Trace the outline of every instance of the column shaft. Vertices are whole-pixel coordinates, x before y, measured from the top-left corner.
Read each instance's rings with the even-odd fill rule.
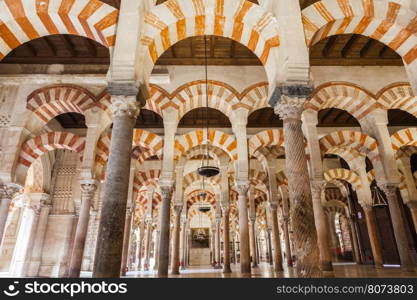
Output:
[[[231,273],[230,260],[230,244],[229,246],[230,241],[229,222],[229,209],[223,209],[223,252],[224,258],[223,273]]]
[[[122,254],[121,271],[121,275],[124,276],[126,275],[129,248],[131,233],[132,212],[129,208],[126,214],[126,218],[124,231],[123,248]]]
[[[95,181],[82,181],[81,184],[81,204],[77,226],[74,240],[73,247],[70,264],[69,273],[68,277],[74,278],[78,278],[80,275],[87,234],[90,215],[90,209],[92,200],[97,186]]]
[[[414,228],[414,229],[417,234],[417,205],[413,204],[408,206],[410,210],[410,213],[412,217]]]
[[[169,261],[169,255],[170,233],[170,206],[173,188],[173,186],[161,186],[162,201],[160,218],[161,216],[160,228],[160,232],[158,260],[158,276],[162,277],[166,277],[168,275]]]
[[[250,219],[249,241],[250,239],[250,249],[252,261],[252,267],[257,267],[258,265],[256,253],[256,243],[255,224],[255,219],[252,220],[251,221]]]
[[[283,271],[282,262],[281,246],[280,241],[280,237],[278,224],[277,213],[277,207],[273,205],[270,206],[271,210],[272,231],[274,250],[273,256],[274,258],[274,268],[275,272],[279,272]]]
[[[372,251],[374,262],[376,268],[382,268],[383,266],[383,257],[380,243],[377,232],[376,220],[372,208],[364,208],[365,217]]]
[[[414,272],[414,265],[411,257],[409,251],[408,241],[405,233],[404,222],[403,218],[400,211],[399,202],[397,198],[397,186],[393,184],[380,184],[381,188],[384,192],[387,197],[394,233],[395,238],[400,258],[402,270],[405,272]]]
[[[248,224],[248,212],[247,207],[248,203],[247,198],[247,194],[248,186],[244,186],[239,189],[239,185],[238,188],[239,193],[238,198],[239,223],[240,245],[240,266],[242,274],[251,274],[250,259],[249,235]]]
[[[179,268],[180,262],[179,264],[180,246],[180,231],[181,211],[182,207],[178,208],[175,208],[175,212],[174,227],[173,236],[172,257],[172,263],[171,270],[172,274],[179,274]]]
[[[152,220],[146,220],[146,227],[144,251],[145,251],[144,263],[143,267],[144,271],[148,271],[150,266],[150,257],[152,238]]]
[[[122,257],[125,219],[129,185],[130,167],[131,160],[130,156],[132,146],[133,130],[136,118],[139,112],[138,106],[136,96],[112,96],[113,123],[112,136],[104,186],[104,192],[95,258],[93,273],[93,277],[99,277],[116,278],[120,276],[121,261]]]
[[[292,258],[290,242],[289,231],[288,224],[289,222],[288,217],[284,217],[283,225],[284,233],[285,245],[286,263],[288,267],[292,267]]]
[[[3,238],[4,233],[9,210],[11,199],[5,197],[0,200],[0,245],[1,245]]]

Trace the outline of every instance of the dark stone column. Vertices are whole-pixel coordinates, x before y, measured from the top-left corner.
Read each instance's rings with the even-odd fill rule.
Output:
[[[161,219],[160,226],[160,231],[158,261],[158,277],[168,277],[169,259],[169,254],[170,232],[170,206],[172,197],[173,187],[172,185],[167,185],[165,186],[160,186],[162,199],[161,209],[161,213],[160,215]]]

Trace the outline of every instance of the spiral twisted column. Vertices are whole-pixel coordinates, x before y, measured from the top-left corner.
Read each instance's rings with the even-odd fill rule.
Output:
[[[70,264],[69,277],[73,278],[77,277],[78,278],[80,274],[85,246],[86,239],[88,230],[88,226],[90,217],[90,210],[93,198],[97,189],[97,180],[83,180],[80,185],[81,187],[81,206],[75,236],[71,258]]]
[[[136,97],[138,90],[134,86],[129,89],[123,90],[116,89],[118,95],[112,95],[111,99],[112,103],[113,123],[112,136],[104,186],[104,192],[95,257],[93,272],[93,277],[104,277],[116,278],[120,276],[121,261],[122,257],[124,233],[128,192],[129,187],[130,167],[131,160],[130,155],[132,146],[133,130],[135,122],[140,110]]]
[[[408,241],[405,233],[404,222],[403,218],[401,214],[399,203],[397,196],[397,191],[398,185],[393,183],[379,183],[378,185],[385,194],[386,195],[390,213],[396,242],[400,258],[401,263],[401,267],[404,272],[412,272],[415,270],[415,266],[411,257],[409,251]]]
[[[319,263],[319,254],[317,244],[317,235],[315,225],[309,178],[302,125],[301,116],[306,98],[312,93],[312,88],[308,86],[281,86],[276,89],[271,99],[270,103],[275,109],[275,113],[279,115],[283,121],[283,126],[285,145],[286,169],[286,174],[288,179],[289,193],[291,204],[291,218],[295,248],[297,257],[296,264],[297,275],[300,277],[313,277],[320,276]]]

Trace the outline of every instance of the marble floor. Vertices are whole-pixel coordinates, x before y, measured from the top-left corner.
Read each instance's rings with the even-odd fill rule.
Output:
[[[402,273],[399,266],[386,266],[382,269],[376,269],[370,265],[357,265],[353,263],[338,263],[334,265],[335,277],[346,278],[353,278],[357,277],[364,278],[384,278],[417,277],[417,271],[414,273]],[[185,270],[180,271],[181,275],[169,275],[170,278],[235,278],[244,277],[238,271],[238,265],[232,265],[232,274],[223,274],[222,270],[214,269],[210,266],[189,267]],[[263,263],[258,267],[252,269],[251,278],[288,278],[295,277],[295,271],[291,268],[285,268],[284,272],[279,274],[275,274],[272,268],[269,264]],[[156,271],[151,271],[145,272],[141,271],[139,272],[128,272],[125,277],[136,278],[156,278],[157,276]]]

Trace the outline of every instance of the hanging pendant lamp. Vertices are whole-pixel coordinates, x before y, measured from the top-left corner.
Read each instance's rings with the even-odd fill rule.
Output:
[[[205,61],[205,74],[206,96],[206,105],[205,109],[206,127],[207,138],[205,143],[206,149],[206,154],[202,159],[202,163],[201,167],[197,170],[199,175],[208,178],[218,175],[220,171],[218,167],[209,165],[210,161],[209,160],[209,147],[208,142],[209,144],[208,137],[209,127],[208,104],[209,99],[208,98],[208,66],[207,47],[207,43],[206,36],[204,36]],[[207,160],[205,164],[205,158]]]

